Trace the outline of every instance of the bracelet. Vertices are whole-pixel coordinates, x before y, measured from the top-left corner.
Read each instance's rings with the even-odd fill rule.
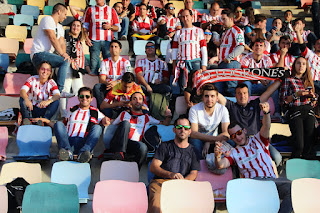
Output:
[[[270,114],[270,110],[269,112],[263,112],[263,114],[268,115],[266,114]]]

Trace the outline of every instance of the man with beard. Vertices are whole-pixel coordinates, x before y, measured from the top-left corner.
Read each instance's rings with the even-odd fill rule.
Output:
[[[120,160],[125,160],[125,154],[134,155],[134,159],[138,164],[140,169],[142,164],[146,159],[148,149],[145,143],[141,142],[143,135],[145,131],[149,125],[155,125],[160,124],[169,125],[171,120],[171,112],[168,108],[165,113],[166,119],[162,122],[148,115],[146,111],[142,109],[144,102],[144,98],[143,94],[139,92],[135,92],[130,98],[130,103],[131,107],[130,111],[125,111],[121,112],[119,116],[114,120],[113,124],[119,124],[117,129],[110,143],[110,151],[114,153],[114,158]]]
[[[175,134],[175,139],[161,144],[156,151],[154,158],[151,163],[150,167],[150,171],[155,174],[154,178],[151,182],[149,186],[149,203],[148,212],[156,213],[160,213],[160,200],[162,183],[168,180],[174,179],[178,179],[195,180],[200,169],[200,164],[197,158],[192,145],[188,143],[188,138],[191,133],[191,128],[190,123],[185,115],[180,115],[178,119],[174,122],[174,126],[173,131]]]

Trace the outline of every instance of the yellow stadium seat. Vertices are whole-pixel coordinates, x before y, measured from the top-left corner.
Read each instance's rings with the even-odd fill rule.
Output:
[[[27,5],[36,6],[38,6],[40,10],[44,10],[43,9],[45,5],[45,0],[27,0]]]
[[[24,42],[27,37],[27,27],[25,26],[21,26],[9,25],[6,27],[5,34],[6,38],[18,39],[16,40],[23,42]]]
[[[38,25],[40,25],[40,22],[42,19],[43,18],[46,16],[49,16],[47,15],[39,15],[38,20]]]
[[[176,16],[176,18],[180,10],[185,8],[184,3],[184,1],[171,1],[169,2],[173,4],[175,8],[175,12]]]
[[[83,9],[86,9],[86,0],[69,0],[69,5],[79,7]]]

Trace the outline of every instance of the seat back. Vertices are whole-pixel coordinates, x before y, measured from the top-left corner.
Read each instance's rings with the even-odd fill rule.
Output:
[[[107,180],[121,180],[131,182],[138,182],[139,180],[139,171],[138,166],[136,162],[129,162],[114,160],[110,160],[112,161],[104,161],[101,166],[100,175],[100,181]]]
[[[28,186],[24,194],[22,206],[22,212],[24,213],[45,212],[60,213],[64,212],[69,213],[78,213],[79,211],[78,194],[76,185],[72,184],[71,185],[67,185],[52,183],[39,183],[33,184]]]
[[[0,66],[6,71],[7,71],[9,64],[9,55],[7,54],[0,54]]]
[[[175,110],[178,115],[185,114],[187,111],[187,104],[185,100],[185,97],[184,96],[180,96],[176,98],[175,109]]]
[[[6,27],[5,34],[6,38],[10,38],[15,39],[21,42],[24,42],[27,37],[27,28],[28,27],[24,26],[9,25]]]
[[[58,3],[65,4],[65,0],[48,0],[48,6],[53,6]]]
[[[30,15],[32,15],[34,19],[37,19],[40,13],[39,7],[30,5],[22,5],[21,10],[21,14]]]
[[[148,200],[147,196],[146,187],[144,183],[140,182],[130,182],[119,180],[105,180],[97,182],[95,188],[93,196],[93,201],[92,205],[94,213],[105,212],[124,212],[128,213],[139,212],[147,212],[148,204]]]
[[[86,0],[69,0],[69,5],[78,7],[84,9],[82,10],[86,9]]]
[[[227,209],[229,213],[234,213],[232,212],[241,213],[248,212],[271,213],[278,213],[280,206],[280,202],[278,193],[276,185],[273,181],[263,181],[244,178],[230,180],[227,185],[226,199]]]
[[[34,24],[34,19],[32,15],[18,14],[17,13],[14,17],[13,21],[14,25],[18,26],[25,25],[23,26],[27,25],[27,29],[31,30],[31,28]]]
[[[170,3],[172,3],[174,5],[175,9],[175,14],[177,18],[178,16],[178,14],[180,10],[185,8],[184,3],[185,2],[181,1],[173,0],[175,1],[170,1]]]
[[[200,181],[180,180],[168,180],[162,184],[160,203],[162,213],[184,212],[185,213],[212,213],[214,209],[214,199],[213,195],[212,188],[209,182],[205,181],[201,182]]]
[[[0,202],[0,213],[7,213],[8,211],[8,197],[7,190],[6,186],[0,186],[0,199],[1,197]]]
[[[303,178],[315,178],[320,179],[320,162],[317,160],[313,160],[295,159],[291,159],[286,162],[286,173],[287,179],[292,180],[292,181],[296,179]]]
[[[92,89],[93,89],[94,85],[98,83],[99,83],[99,78],[98,76],[94,76],[88,75],[87,74],[83,76],[83,82],[84,86],[88,87]]]
[[[90,184],[91,178],[91,173],[90,164],[88,163],[83,163],[73,162],[61,161],[63,162],[58,162],[54,163],[52,168],[51,175],[51,182],[55,183],[64,184],[74,184],[77,186],[78,190],[79,202],[82,203],[87,203],[88,198],[89,200],[88,189]]]
[[[0,38],[0,53],[12,54],[17,55],[19,48],[19,41],[15,40],[17,39],[7,38],[2,38],[4,37]],[[9,26],[8,24],[7,28]]]
[[[32,27],[31,34],[32,38],[35,38],[37,31],[39,26],[37,25],[35,25]],[[38,19],[38,23],[39,25],[39,19],[41,15],[40,15]]]
[[[45,0],[27,0],[27,5],[36,6],[40,9],[38,10],[43,10],[43,9],[45,5]]]
[[[5,28],[8,24],[9,26],[9,16],[7,15],[0,15],[0,28]]]
[[[67,103],[67,111],[72,107],[79,104],[79,101],[77,96],[73,96],[75,97],[68,98]],[[94,96],[93,99],[91,102],[91,106],[96,107],[97,107],[97,102]]]
[[[12,163],[7,163],[3,165],[1,170],[0,177],[0,185],[5,184],[11,182],[18,177],[22,177],[23,178],[30,184],[38,183],[42,182],[42,174],[41,167],[39,163],[35,163],[15,162],[10,162]]]
[[[194,1],[193,9],[206,9],[204,7],[204,3],[201,1]]]
[[[122,49],[121,50],[120,55],[129,55],[129,42],[126,40],[119,40],[122,45]]]
[[[48,15],[39,15],[38,19],[37,24],[40,25],[42,19],[46,16]],[[33,38],[35,37],[33,36],[32,36]]]
[[[15,61],[16,68],[17,66],[18,68],[20,64],[24,62],[31,62],[30,54],[24,53],[18,53],[17,57]]]
[[[23,86],[26,81],[31,75],[27,74],[15,73],[6,73],[3,83],[3,86],[5,90],[6,94],[20,94],[20,90],[22,86]]]
[[[5,110],[9,108],[17,108],[21,107],[19,105],[19,97],[2,96],[0,96],[0,111],[3,110]]]
[[[319,179],[309,178],[300,178],[302,179],[297,179],[293,181],[292,182],[292,186],[291,193],[293,209],[295,213],[306,213],[304,212],[312,213],[316,213],[320,211],[320,203],[317,195],[319,193],[320,187],[320,181]]]
[[[43,11],[43,15],[52,15],[53,7],[54,6],[45,6]]]
[[[170,40],[162,40],[160,44],[160,50],[162,55],[165,56],[167,51],[168,45],[170,42]]]
[[[146,40],[138,40],[134,41],[133,47],[133,50],[135,54],[136,55],[146,55],[145,50],[145,48],[146,44],[150,41]]]
[[[27,38],[24,43],[24,50],[26,54],[30,54],[31,52],[31,48],[33,44],[33,40],[35,39],[32,38]]]
[[[19,148],[19,156],[27,156],[25,157],[31,156],[33,157],[50,156],[50,152],[49,151],[52,141],[52,132],[51,128],[47,126],[43,127],[44,126],[30,125],[24,125],[19,127],[16,140]]]
[[[0,128],[0,162],[1,160],[2,159],[6,160],[6,148],[8,144],[8,128],[5,126],[1,127]]]

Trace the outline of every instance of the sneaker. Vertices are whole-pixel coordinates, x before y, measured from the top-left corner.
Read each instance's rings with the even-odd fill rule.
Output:
[[[42,120],[38,120],[36,124],[39,126],[44,126],[44,124]]]
[[[65,92],[61,92],[60,95],[61,98],[70,98],[76,96],[74,94]]]
[[[59,151],[59,158],[62,162],[63,161],[73,160],[73,153],[69,150],[67,150],[63,148],[62,147]]]
[[[29,120],[31,119],[25,118],[24,117],[22,124],[25,125],[32,125],[31,121]]]
[[[127,36],[125,35],[123,35],[120,40],[127,40]]]
[[[82,163],[86,163],[89,162],[92,156],[90,151],[86,151],[81,153],[78,155],[78,162]]]
[[[124,157],[124,153],[122,152],[115,152],[113,158],[115,160],[124,160],[125,158]]]
[[[169,35],[165,35],[164,38],[166,40],[170,40],[170,39]]]

